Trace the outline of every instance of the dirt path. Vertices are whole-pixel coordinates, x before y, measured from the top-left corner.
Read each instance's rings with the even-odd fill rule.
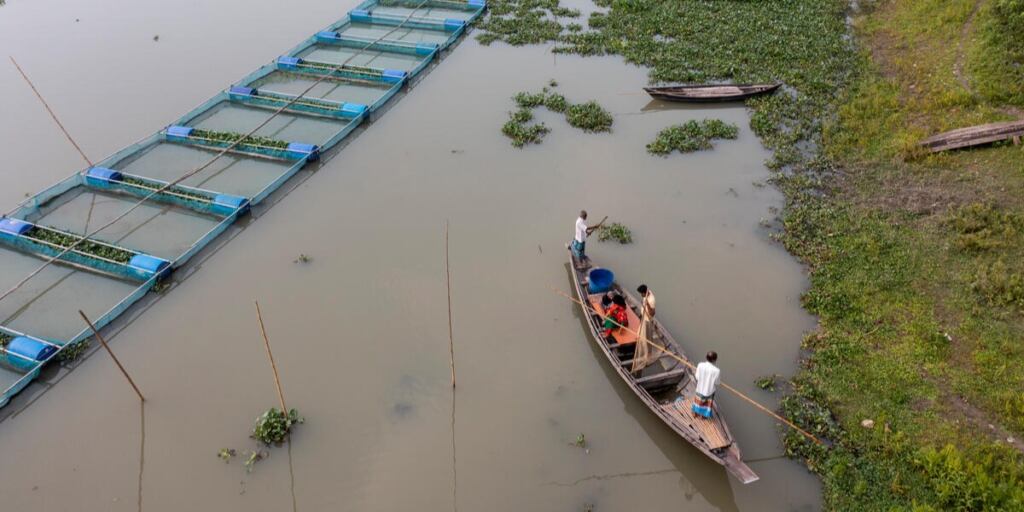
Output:
[[[964,67],[966,58],[964,46],[965,41],[969,38],[973,30],[973,24],[977,14],[985,0],[977,0],[970,14],[961,31],[957,46],[957,56],[953,71],[956,80],[960,83],[963,88],[973,95],[976,94],[964,73]]]

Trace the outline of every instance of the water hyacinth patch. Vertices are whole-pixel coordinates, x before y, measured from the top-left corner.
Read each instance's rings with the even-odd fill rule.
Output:
[[[488,3],[489,16],[479,23],[482,33],[476,37],[481,44],[488,45],[496,41],[502,41],[514,46],[539,43],[558,39],[565,29],[559,18],[576,18],[580,15],[579,11],[562,7],[558,0],[493,0]]]
[[[304,418],[300,417],[294,408],[289,411],[287,415],[281,411],[275,408],[270,409],[255,419],[255,425],[252,433],[252,437],[265,444],[281,444],[287,437],[290,433],[292,428],[296,425],[304,422]]]
[[[172,186],[161,193],[182,197],[188,199],[197,200],[208,203],[213,201],[210,197],[176,186]],[[149,191],[154,191],[159,190],[162,186],[153,183],[125,176],[120,181],[122,183],[145,189]]]
[[[573,105],[562,95],[551,91],[548,87],[544,87],[540,93],[520,92],[514,95],[512,99],[520,109],[510,113],[510,119],[502,126],[502,133],[512,139],[513,146],[521,148],[528,144],[540,142],[550,129],[542,123],[527,125],[533,118],[532,108],[544,107],[553,112],[565,115],[567,121],[570,125],[588,132],[608,132],[613,122],[611,114],[594,101]],[[557,82],[551,80],[549,84],[557,87]]]
[[[126,264],[135,256],[134,252],[86,239],[75,247],[75,251],[88,254],[119,263]],[[45,227],[35,226],[23,236],[65,249],[80,241],[83,237]]]
[[[711,141],[715,139],[736,139],[738,135],[738,128],[735,124],[727,123],[717,119],[699,121],[692,120],[680,125],[675,125],[662,130],[658,134],[655,140],[646,146],[648,152],[657,155],[666,156],[673,151],[678,151],[682,153],[711,149],[713,146]]]
[[[91,345],[91,338],[87,338],[64,347],[58,354],[57,357],[59,362],[64,363],[68,363],[76,360],[84,354]]]
[[[224,143],[233,143],[240,140],[239,144],[267,148],[284,150],[288,147],[289,142],[270,138],[252,135],[248,137],[242,134],[231,132],[225,132],[197,129],[193,129],[189,137],[203,139],[213,142]]]
[[[622,244],[628,244],[633,242],[631,230],[626,226],[618,222],[614,222],[610,224],[601,226],[598,231],[599,235],[598,240],[602,242],[607,241],[616,241]]]
[[[586,103],[571,105],[566,109],[566,119],[571,126],[582,129],[587,132],[610,132],[613,119],[610,113],[593,100]]]

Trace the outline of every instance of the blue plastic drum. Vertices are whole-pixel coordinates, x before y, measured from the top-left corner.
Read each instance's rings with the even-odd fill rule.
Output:
[[[589,276],[589,292],[592,294],[604,293],[610,290],[614,281],[614,273],[608,269],[598,268],[590,271]]]

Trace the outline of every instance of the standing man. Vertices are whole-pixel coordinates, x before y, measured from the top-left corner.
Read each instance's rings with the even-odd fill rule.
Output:
[[[574,255],[580,260],[581,264],[585,267],[587,258],[585,251],[586,239],[593,231],[599,228],[604,221],[593,227],[588,227],[586,223],[587,215],[586,210],[581,210],[579,217],[575,224],[575,229],[574,238],[571,245],[571,249]]]
[[[716,390],[720,380],[720,369],[714,364],[717,360],[717,353],[714,351],[709,351],[706,356],[706,361],[698,364],[696,371],[696,378],[697,382],[695,392],[695,397],[692,410],[695,415],[700,415],[711,419],[713,401]]]
[[[656,301],[653,293],[646,284],[642,284],[636,289],[641,297],[640,313],[641,321],[638,333],[638,341],[631,371],[638,374],[642,369],[661,356],[661,352],[654,353],[658,349],[653,349],[647,345],[652,336],[656,331],[653,327],[653,320],[655,313],[655,307]]]

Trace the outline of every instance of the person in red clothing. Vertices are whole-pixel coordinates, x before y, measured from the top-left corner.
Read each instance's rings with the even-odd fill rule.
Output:
[[[603,326],[604,330],[602,335],[606,338],[609,338],[614,330],[628,326],[627,306],[624,297],[618,294],[613,297],[612,306],[606,310],[605,320]]]

